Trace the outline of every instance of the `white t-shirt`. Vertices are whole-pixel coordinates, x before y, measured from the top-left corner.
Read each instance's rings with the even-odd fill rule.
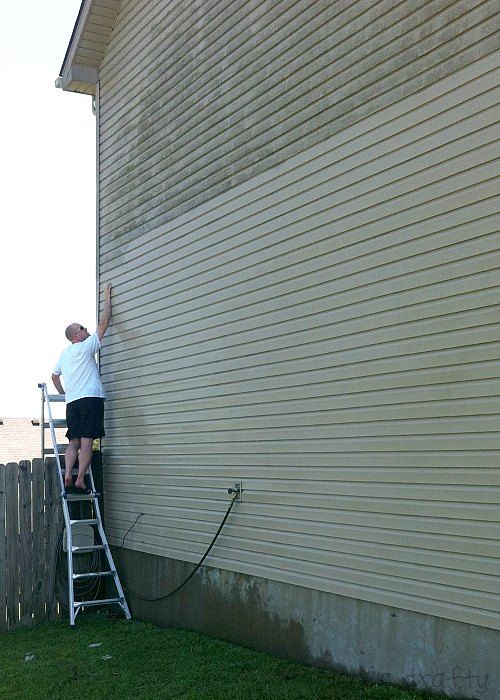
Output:
[[[99,336],[95,333],[82,342],[71,344],[62,353],[54,369],[52,374],[63,375],[64,384],[66,395],[66,404],[84,397],[97,397],[106,398],[100,378],[95,356],[101,346]]]

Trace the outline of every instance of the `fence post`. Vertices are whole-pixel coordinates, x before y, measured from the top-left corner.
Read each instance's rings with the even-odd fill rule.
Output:
[[[47,458],[45,462],[45,481],[46,489],[45,512],[45,530],[47,546],[47,554],[46,558],[47,574],[46,578],[47,586],[47,614],[49,619],[55,619],[59,617],[55,592],[58,557],[58,552],[62,537],[63,523],[61,501],[59,476],[57,472],[57,465],[54,458]]]
[[[34,622],[42,619],[45,613],[47,591],[46,584],[46,558],[47,544],[45,540],[44,517],[45,512],[44,471],[44,461],[38,458],[32,461],[32,528],[33,534],[32,538],[33,550],[33,596],[32,607]]]
[[[34,555],[33,551],[32,518],[31,461],[20,461],[19,466],[19,511],[20,559],[19,563],[20,579],[20,621],[24,624],[30,624],[32,617],[33,589],[33,563]]]
[[[0,631],[6,630],[7,626],[6,607],[7,607],[6,594],[7,557],[6,540],[6,519],[5,515],[6,503],[6,470],[5,465],[0,464]]]
[[[8,463],[5,468],[6,482],[6,555],[7,621],[7,627],[12,628],[17,624],[19,617],[18,613],[19,599],[19,531],[18,508],[18,480],[19,466],[15,463]]]

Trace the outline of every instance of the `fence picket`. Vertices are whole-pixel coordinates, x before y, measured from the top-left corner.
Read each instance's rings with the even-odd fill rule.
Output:
[[[19,621],[19,529],[18,506],[18,496],[19,466],[15,463],[8,463],[5,468],[6,480],[6,559],[7,565],[6,570],[7,606],[7,625],[9,628],[17,625]]]
[[[6,527],[6,470],[5,465],[1,464],[0,467],[0,631],[7,629],[6,606],[6,593],[7,589],[6,584],[7,568]]]
[[[20,461],[19,466],[19,538],[20,546],[19,550],[20,598],[20,622],[28,625],[32,617],[33,587],[33,548],[32,523],[31,461]]]
[[[47,548],[46,553],[46,559],[47,573],[46,578],[48,595],[47,600],[48,607],[47,612],[49,619],[56,619],[60,613],[55,594],[58,550],[61,542],[64,523],[61,504],[60,485],[55,458],[47,458],[46,463],[46,469],[45,473],[46,485],[45,519]]]
[[[45,494],[45,467],[43,458],[33,459],[32,466],[32,527],[33,535],[32,539],[33,553],[33,600],[32,607],[34,620],[38,621],[42,619],[46,611],[46,598],[47,594],[46,579],[46,545],[44,529]]]

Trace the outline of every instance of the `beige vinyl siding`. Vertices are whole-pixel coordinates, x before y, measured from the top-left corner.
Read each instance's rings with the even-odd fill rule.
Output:
[[[100,278],[113,280],[115,312],[102,352],[101,366],[108,393],[105,448],[107,526],[112,543],[118,544],[140,513],[144,513],[127,536],[126,547],[194,563],[202,557],[228,505],[227,488],[242,480],[244,491],[208,561],[208,565],[500,629],[499,289],[498,182],[498,54],[492,54],[386,107],[162,225],[114,244],[105,226],[101,247]]]
[[[449,74],[494,50],[498,44],[498,6],[494,0],[383,0],[375,3],[370,0],[246,2],[223,0],[207,2],[124,2],[100,72],[101,237],[104,257],[106,250],[148,231],[345,128],[361,118]]]

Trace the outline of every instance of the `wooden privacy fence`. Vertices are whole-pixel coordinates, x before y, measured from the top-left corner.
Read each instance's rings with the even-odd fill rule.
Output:
[[[60,497],[60,486],[54,457],[44,460],[38,459],[0,465],[0,630],[11,629],[20,625],[30,625],[45,619],[56,619],[61,613],[55,594],[57,558],[64,525]]]

